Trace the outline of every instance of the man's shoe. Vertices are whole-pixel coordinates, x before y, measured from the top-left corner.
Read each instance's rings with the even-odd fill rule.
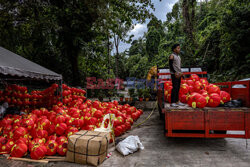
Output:
[[[179,106],[185,106],[185,104],[180,102],[176,104]]]
[[[170,106],[173,107],[177,107],[179,106],[175,103],[171,103]]]

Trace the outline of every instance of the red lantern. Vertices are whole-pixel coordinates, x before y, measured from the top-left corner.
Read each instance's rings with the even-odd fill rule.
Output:
[[[22,122],[22,126],[26,127],[29,131],[34,128],[34,120],[31,118],[27,119],[23,119]]]
[[[126,130],[130,130],[131,129],[131,125],[130,122],[125,122]]]
[[[196,108],[196,104],[195,101],[201,96],[203,96],[198,93],[195,92],[191,94],[188,99],[188,105],[191,107]]]
[[[189,86],[189,92],[190,94],[194,92],[195,90],[193,86]]]
[[[195,103],[196,101],[196,107],[199,108],[204,108],[206,106],[207,102],[206,98],[204,96],[200,96],[196,99]]]
[[[13,129],[16,129],[21,126],[21,121],[22,123],[21,119],[14,119],[13,124]]]
[[[130,117],[126,119],[126,122],[130,122],[131,125],[133,125],[133,121],[134,122],[132,118]]]
[[[220,88],[217,86],[213,84],[210,84],[207,89],[208,93],[210,94],[215,93],[220,94]]]
[[[49,111],[45,108],[41,108],[40,111],[43,113],[41,114],[47,116],[49,113]]]
[[[103,115],[102,111],[98,110],[96,110],[93,115],[93,116],[97,118],[97,119],[102,117]]]
[[[67,118],[65,122],[67,125],[68,126],[72,126],[73,124],[74,119],[70,117],[71,118]]]
[[[7,117],[3,118],[3,120],[1,122],[1,126],[4,127],[8,125],[11,125],[13,121],[11,118],[8,118]]]
[[[181,84],[188,84],[186,82],[188,81],[184,79],[181,79]]]
[[[81,128],[84,130],[92,131],[97,127],[95,125],[87,125]]]
[[[61,137],[57,137],[56,141],[59,145],[59,143],[63,143],[68,140],[67,139],[65,136],[59,136]]]
[[[230,98],[230,94],[225,91],[220,91],[220,94],[221,100],[224,104],[225,103],[229,101],[230,101],[231,97]]]
[[[190,79],[194,81],[195,83],[195,81],[199,81],[199,76],[196,74],[192,74],[190,77]]]
[[[12,149],[11,154],[12,157],[19,157],[20,158],[24,156],[25,155],[26,155],[28,148],[26,144],[24,143],[18,143],[20,144],[15,144]]]
[[[32,140],[29,144],[29,151],[31,151],[34,146],[37,145],[44,145],[45,144],[43,140],[38,138],[36,138]]]
[[[201,84],[204,85],[208,85],[208,81],[205,79],[200,79]]]
[[[13,130],[11,123],[10,125],[7,125],[3,127],[4,133],[7,133]]]
[[[72,135],[77,132],[78,132],[78,129],[75,127],[69,127],[66,132],[67,136],[68,137]]]
[[[14,139],[14,140],[18,140],[20,137],[24,137],[28,132],[28,130],[27,129],[23,127],[21,127],[17,128],[14,132],[14,137],[13,135]]]
[[[62,115],[58,115],[55,119],[54,123],[57,124],[66,122],[65,121],[65,117]]]
[[[38,160],[44,158],[45,155],[47,151],[47,147],[46,149],[45,145],[41,145],[37,144],[38,145],[34,145],[32,149],[31,148],[30,156],[33,160],[34,159]]]
[[[56,154],[58,145],[56,141],[54,140],[48,140],[46,144],[45,145],[47,149],[46,155],[47,155],[51,156]]]
[[[165,101],[168,101],[166,102],[171,103],[171,94],[167,94],[169,95],[165,96]]]
[[[164,93],[165,96],[170,95],[171,95],[171,92],[173,87],[172,86],[168,86],[170,87],[167,87]]]
[[[188,97],[188,96],[184,94],[180,96],[180,101],[183,103],[187,103]]]
[[[212,107],[216,107],[220,105],[221,98],[220,95],[217,94],[217,93],[214,93],[210,94],[210,96],[208,102],[208,106]]]
[[[55,133],[55,126],[56,128],[55,124],[52,123],[48,129],[48,134],[51,135]]]
[[[202,84],[198,81],[196,81],[194,85],[194,90],[195,92],[199,92],[201,90],[202,86]]]
[[[58,143],[57,152],[59,155],[64,156],[65,156],[67,151],[67,147],[68,141],[64,141],[66,142]]]
[[[187,80],[186,82],[189,86],[193,86],[194,85],[194,81],[192,80]]]
[[[14,130],[12,130],[8,132],[7,137],[9,139],[13,139],[14,134]]]
[[[189,91],[189,86],[186,84],[182,84],[180,88],[180,94],[187,94]]]
[[[167,81],[165,82],[164,83],[164,91],[168,86],[172,86],[172,82],[171,81]]]
[[[121,135],[123,131],[121,126],[117,126],[116,128],[115,126],[114,133],[116,137]]]
[[[93,117],[91,117],[88,122],[89,125],[96,125],[98,121],[97,118]]]
[[[50,112],[49,111],[48,118],[51,122],[54,122],[55,119],[57,115],[56,116],[56,112],[52,112],[54,111]]]
[[[0,152],[2,152],[2,146],[6,145],[6,144],[8,141],[6,137],[0,136]]]
[[[11,150],[15,143],[14,142],[12,139],[9,139],[6,144],[2,146],[1,151],[3,152],[10,153]]]
[[[201,94],[207,94],[207,91],[203,89],[198,92]]]
[[[47,119],[45,118],[38,121],[38,128],[41,128],[47,130],[50,128],[51,122]]]
[[[28,136],[24,136],[26,137],[22,137],[18,139],[15,143],[16,144],[24,143],[24,144],[28,145],[29,144],[29,140]]]
[[[127,109],[125,110],[127,115],[131,115],[134,111],[135,112],[136,109],[133,107],[127,107],[129,108],[125,108]],[[118,112],[117,110],[116,113]]]
[[[138,117],[136,113],[132,113],[132,115],[131,116],[134,121],[135,121],[139,118]]]
[[[83,111],[83,110],[87,108],[87,105],[85,104],[81,104],[79,107],[79,109]]]
[[[66,114],[66,111],[61,108],[58,108],[56,111],[56,112],[58,115],[62,115]]]
[[[38,117],[39,117],[43,114],[42,113],[39,109],[36,109],[31,112],[36,115]]]
[[[57,136],[56,135],[52,135],[48,137],[48,140],[55,140],[56,142]]]
[[[84,125],[84,120],[76,118],[76,119],[73,120],[72,125],[79,129]]]
[[[67,129],[67,125],[64,123],[59,123],[61,124],[57,124],[55,128],[55,130],[56,134],[61,136],[62,135],[64,134]]]
[[[93,100],[92,106],[97,109],[101,106],[101,105],[100,101],[96,100],[94,102]]]
[[[38,119],[37,115],[33,114],[30,114],[26,117],[28,118],[24,117],[27,119],[33,119],[34,123],[36,123]]]
[[[48,136],[48,132],[46,130],[40,129],[36,129],[35,131],[34,138],[39,138],[45,140]]]

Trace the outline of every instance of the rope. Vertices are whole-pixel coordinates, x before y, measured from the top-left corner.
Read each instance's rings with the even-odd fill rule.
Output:
[[[153,109],[149,115],[146,119],[139,123],[132,127],[135,128],[141,125],[147,121],[152,115],[157,105],[157,100]]]

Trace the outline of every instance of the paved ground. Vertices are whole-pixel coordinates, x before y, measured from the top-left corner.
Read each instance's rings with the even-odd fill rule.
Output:
[[[122,136],[123,138],[129,135],[138,135],[145,148],[146,149],[124,157],[116,151],[112,151],[112,156],[99,166],[102,167],[135,167],[167,167],[165,166],[174,167],[186,167],[190,166],[199,167],[212,167],[216,166],[221,167],[250,167],[250,146],[246,147],[246,140],[242,139],[205,139],[183,138],[166,138],[163,134],[163,122],[159,120],[158,112],[155,112],[148,122],[141,126],[130,131]],[[13,161],[2,159],[0,159],[0,166],[13,166],[17,167],[22,166],[26,166],[30,167],[37,166],[62,167],[78,167],[82,165],[64,162],[50,163],[46,165]],[[139,122],[146,118],[150,112],[146,111],[143,115],[137,122]],[[250,140],[248,140],[249,144]]]

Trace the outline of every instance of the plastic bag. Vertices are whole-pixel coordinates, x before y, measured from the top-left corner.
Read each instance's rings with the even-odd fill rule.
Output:
[[[4,103],[0,106],[0,118],[1,120],[4,116],[6,112],[6,110],[8,107],[8,103],[6,102]]]
[[[144,148],[144,147],[140,141],[138,136],[128,136],[127,138],[117,144],[116,148],[120,153],[124,155],[129,155],[127,154],[133,153],[137,151],[139,149],[143,150]]]
[[[237,99],[239,100],[232,100],[228,102],[227,101],[224,105],[224,107],[234,108],[238,107],[242,107],[243,105],[243,103],[241,99]]]

